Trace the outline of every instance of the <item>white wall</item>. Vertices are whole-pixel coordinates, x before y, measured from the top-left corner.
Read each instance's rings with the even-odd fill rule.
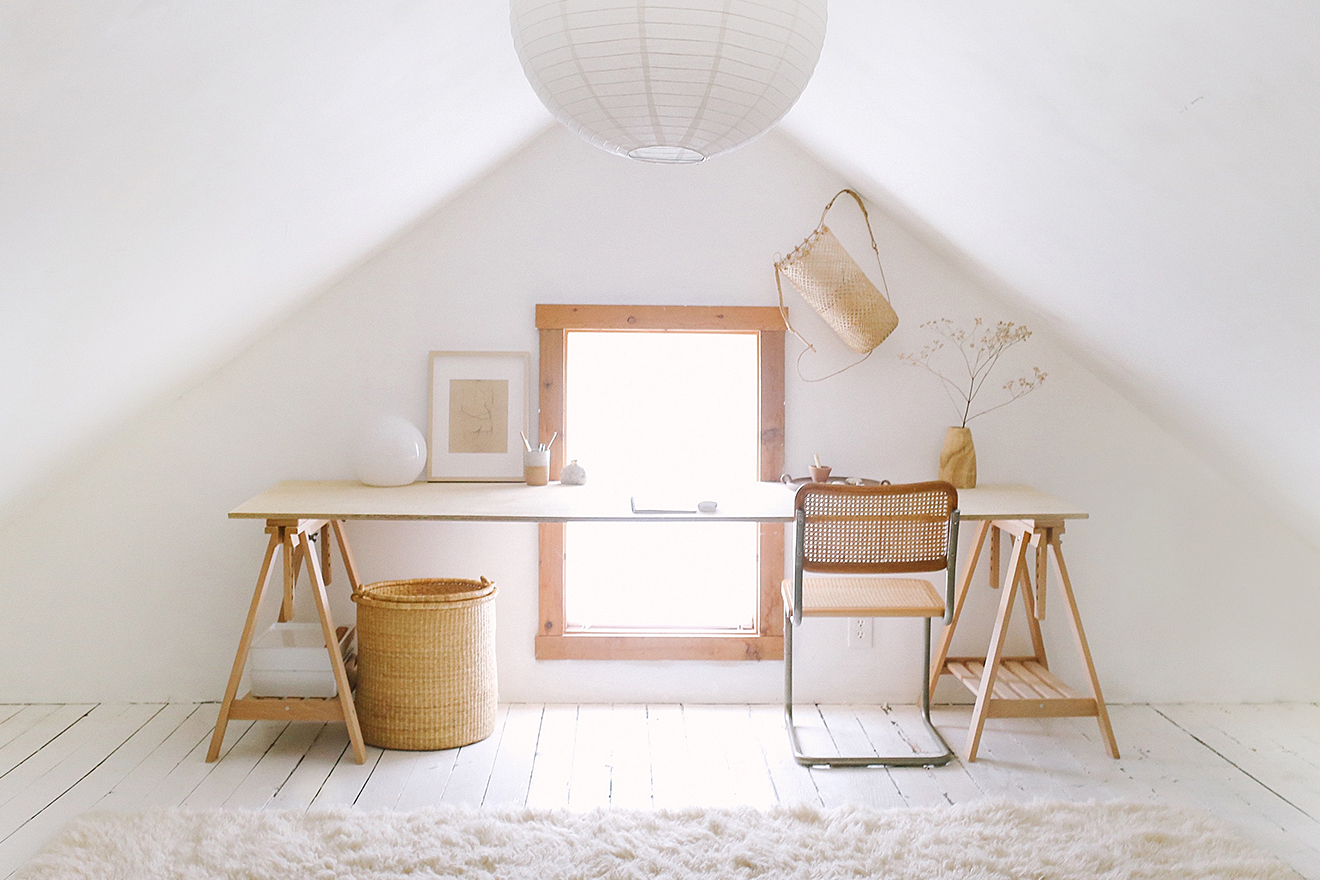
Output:
[[[7,509],[0,521],[1,632],[7,651],[0,700],[215,699],[222,690],[265,540],[259,523],[226,521],[224,512],[281,478],[348,478],[348,450],[357,424],[371,411],[397,412],[425,424],[428,350],[537,350],[532,310],[538,301],[766,305],[775,301],[771,259],[811,231],[823,202],[846,182],[778,134],[701,168],[658,168],[609,157],[555,128],[363,265],[207,380],[162,403],[101,445],[100,451]],[[1039,332],[1016,364],[1038,364],[1051,374],[1044,390],[975,424],[982,483],[1026,481],[1087,506],[1093,517],[1068,529],[1066,552],[1103,684],[1110,699],[1320,700],[1320,661],[1309,647],[1320,601],[1314,582],[1320,554]],[[842,473],[906,480],[930,477],[949,412],[932,378],[896,360],[926,340],[921,321],[940,316],[1022,320],[876,210],[873,219],[902,326],[867,363],[829,382],[806,385],[789,368],[787,462],[799,474],[815,451]],[[775,700],[780,693],[781,665],[654,663],[535,662],[530,648],[536,627],[536,539],[532,525],[351,524],[364,577],[485,574],[498,582],[500,693],[505,700]],[[872,651],[845,649],[842,621],[812,622],[800,643],[802,697],[900,699],[915,692],[916,624],[884,626]],[[845,362],[850,355],[790,292],[794,323],[822,349],[809,371]],[[993,595],[980,586],[955,648],[971,652],[987,635]],[[1058,671],[1080,685],[1064,621],[1055,613],[1045,623]],[[860,259],[868,250],[846,204],[831,224]],[[335,606],[351,614],[340,583]]]

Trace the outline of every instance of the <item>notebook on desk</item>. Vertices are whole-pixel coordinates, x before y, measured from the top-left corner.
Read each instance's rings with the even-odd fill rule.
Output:
[[[630,496],[630,509],[634,515],[675,514],[687,514],[698,513],[713,514],[719,509],[715,500],[702,500],[692,503],[688,500],[690,496],[680,497],[649,496],[643,495],[640,504],[637,496]]]
[[[691,514],[697,512],[697,504],[678,497],[658,495],[630,496],[630,509],[633,514]]]

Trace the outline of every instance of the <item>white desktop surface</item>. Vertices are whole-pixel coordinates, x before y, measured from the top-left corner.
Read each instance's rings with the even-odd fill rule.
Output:
[[[958,490],[958,506],[962,520],[1061,520],[1089,518],[1089,514],[1080,507],[1025,485],[986,485],[974,488]]]
[[[647,521],[708,521],[793,522],[794,488],[771,482],[750,482],[699,491],[592,485],[531,487],[520,483],[415,483],[401,487],[370,487],[354,481],[284,481],[244,502],[229,513],[230,518],[275,519],[490,521],[494,522]],[[714,513],[666,514],[633,514],[629,502],[634,493],[640,503],[677,501],[694,509],[698,501],[715,500],[719,507]]]

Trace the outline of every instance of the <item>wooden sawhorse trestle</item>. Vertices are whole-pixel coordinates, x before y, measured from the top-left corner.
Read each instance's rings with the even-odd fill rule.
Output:
[[[952,619],[943,631],[931,668],[931,690],[943,674],[953,675],[977,697],[966,742],[965,760],[975,761],[987,717],[1096,717],[1109,755],[1118,759],[1119,753],[1061,550],[1063,519],[1038,518],[1011,520],[982,520],[976,532],[972,551],[957,584]],[[948,652],[986,537],[990,536],[990,585],[1003,591],[985,658],[948,657]],[[1048,557],[1053,553],[1064,610],[1071,627],[1088,680],[1089,695],[1078,695],[1049,671],[1041,628],[1045,613]],[[1027,657],[1006,657],[1004,647],[1015,599],[1020,589],[1034,654]],[[1000,531],[1014,536],[1006,574],[1000,583]],[[1034,549],[1035,584],[1028,571],[1027,549]]]
[[[329,609],[326,588],[331,576],[330,533],[334,535],[351,586],[356,592],[360,583],[342,521],[310,519],[267,519],[266,531],[270,537],[206,759],[210,763],[219,757],[229,720],[269,720],[343,722],[346,726],[355,759],[360,764],[365,762],[366,752],[353,700],[348,668],[340,651],[340,639]],[[282,558],[283,594],[279,614],[279,621],[291,621],[294,609],[294,590],[302,568],[306,566],[337,689],[336,696],[327,698],[236,697],[256,629],[259,607],[272,578],[274,558],[278,550]]]

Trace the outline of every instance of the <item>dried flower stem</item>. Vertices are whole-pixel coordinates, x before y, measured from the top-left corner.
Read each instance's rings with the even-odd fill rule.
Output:
[[[1007,405],[1033,391],[1045,381],[1047,374],[1034,366],[1030,375],[1011,380],[1001,387],[1009,393],[1009,399],[972,413],[973,404],[1000,358],[1007,349],[1029,338],[1032,332],[1025,326],[1007,322],[999,322],[992,327],[977,317],[969,330],[947,319],[929,321],[920,326],[932,328],[938,338],[915,353],[899,355],[901,359],[913,366],[920,366],[940,379],[945,393],[961,420],[960,427],[964,427],[973,419]],[[931,362],[932,356],[947,345],[952,345],[961,358],[967,376],[956,381]]]

